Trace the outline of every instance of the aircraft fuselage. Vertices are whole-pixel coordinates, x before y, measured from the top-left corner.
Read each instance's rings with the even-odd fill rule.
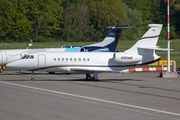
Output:
[[[76,52],[41,52],[39,53],[33,53],[33,55],[29,54],[28,53],[29,57],[27,59],[27,56],[23,59],[18,60],[10,63],[6,67],[11,66],[11,68],[21,70],[34,71],[38,70],[42,71],[46,71],[51,72],[49,71],[64,72],[81,72],[81,70],[86,72],[89,71],[99,70],[100,71],[113,71],[131,68],[136,66],[142,64],[143,60],[142,56],[134,54],[130,54],[122,52],[116,53],[118,52],[111,52],[107,53],[99,52],[82,52],[84,53]],[[154,59],[150,60],[148,60],[149,62],[154,61]]]

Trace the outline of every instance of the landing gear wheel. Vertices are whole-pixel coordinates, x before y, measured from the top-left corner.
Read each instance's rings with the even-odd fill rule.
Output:
[[[30,81],[36,81],[34,73],[34,71],[31,72],[31,77]]]
[[[90,76],[86,77],[86,80],[92,80],[92,78],[93,77]]]
[[[92,78],[90,74],[88,74],[90,73],[86,74],[86,80],[92,80]]]
[[[93,76],[93,81],[98,81],[100,79],[97,79],[94,77]]]
[[[55,74],[55,72],[49,72],[49,74]]]
[[[36,79],[35,78],[31,78],[30,81],[36,81]]]
[[[3,68],[1,68],[0,71],[1,74],[3,72]]]
[[[94,72],[93,79],[93,81],[98,81],[99,79],[98,80],[98,76],[97,72]]]

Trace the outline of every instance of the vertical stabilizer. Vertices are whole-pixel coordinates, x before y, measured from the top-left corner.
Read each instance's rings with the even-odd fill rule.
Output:
[[[133,28],[137,26],[133,26],[123,25],[121,26],[110,26],[106,27],[111,29],[110,30],[106,37],[105,38],[102,42],[90,45],[83,47],[86,49],[88,49],[88,51],[92,51],[97,50],[98,46],[99,48],[100,49],[106,49],[104,48],[110,49],[108,50],[112,52],[116,51],[116,48],[121,34],[121,30],[122,31],[126,28]]]
[[[150,49],[154,49],[159,47],[157,46],[156,45],[159,38],[160,33],[163,25],[161,24],[150,24],[147,26],[151,27],[141,38],[141,39],[137,41],[134,45],[135,46],[133,46],[129,49],[124,52],[132,53],[137,54],[141,51],[138,51],[138,48]]]
[[[161,59],[161,57],[156,55],[155,50],[157,50],[162,49],[157,46],[156,45],[159,38],[160,33],[162,28],[162,24],[150,24],[147,26],[151,27],[141,38],[141,39],[136,42],[131,48],[125,51],[125,53],[129,53],[139,55],[143,56],[142,57],[142,64],[152,63],[153,62]]]

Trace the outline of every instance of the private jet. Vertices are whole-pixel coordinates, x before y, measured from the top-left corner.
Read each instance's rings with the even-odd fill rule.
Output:
[[[149,24],[150,29],[129,49],[123,52],[68,52],[41,52],[31,53],[24,56],[20,59],[7,64],[7,67],[12,69],[21,70],[32,71],[32,78],[29,80],[35,80],[34,75],[34,71],[45,71],[49,72],[54,71],[66,73],[82,73],[86,74],[86,80],[98,80],[98,73],[105,72],[111,72],[120,73],[120,70],[138,67],[141,66],[155,62],[160,60],[161,58],[160,56],[156,55],[155,50],[168,50],[166,49],[160,48],[156,46],[162,28],[162,24]],[[93,74],[93,77],[90,75]]]

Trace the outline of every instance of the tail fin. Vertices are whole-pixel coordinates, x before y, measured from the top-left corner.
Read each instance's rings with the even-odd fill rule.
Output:
[[[134,44],[131,48],[125,51],[127,53],[135,54],[140,55],[143,57],[142,63],[153,62],[151,61],[159,60],[160,58],[160,57],[156,55],[155,50],[166,50],[168,49],[164,49],[160,48],[157,46],[156,45],[159,38],[160,33],[163,25],[161,24],[150,24],[147,26],[151,27],[141,38],[141,39]]]
[[[100,48],[98,49],[103,49],[108,48],[110,52],[111,51],[112,52],[116,51],[116,48],[120,37],[121,31],[122,31],[126,28],[133,28],[137,26],[132,26],[124,25],[122,26],[107,26],[107,28],[111,28],[108,34],[104,40],[102,42],[90,45],[83,47],[87,50],[88,48],[88,51],[92,51],[97,50],[98,46]],[[94,46],[94,50],[93,48]]]
[[[163,25],[161,24],[150,24],[147,26],[152,27],[141,37],[142,38],[133,45],[135,46],[133,46],[129,49],[124,52],[136,53],[140,53],[139,52],[138,48],[145,49],[156,49],[154,50],[161,49],[157,46],[156,45],[159,38],[160,33]],[[162,48],[161,50],[163,50]]]

